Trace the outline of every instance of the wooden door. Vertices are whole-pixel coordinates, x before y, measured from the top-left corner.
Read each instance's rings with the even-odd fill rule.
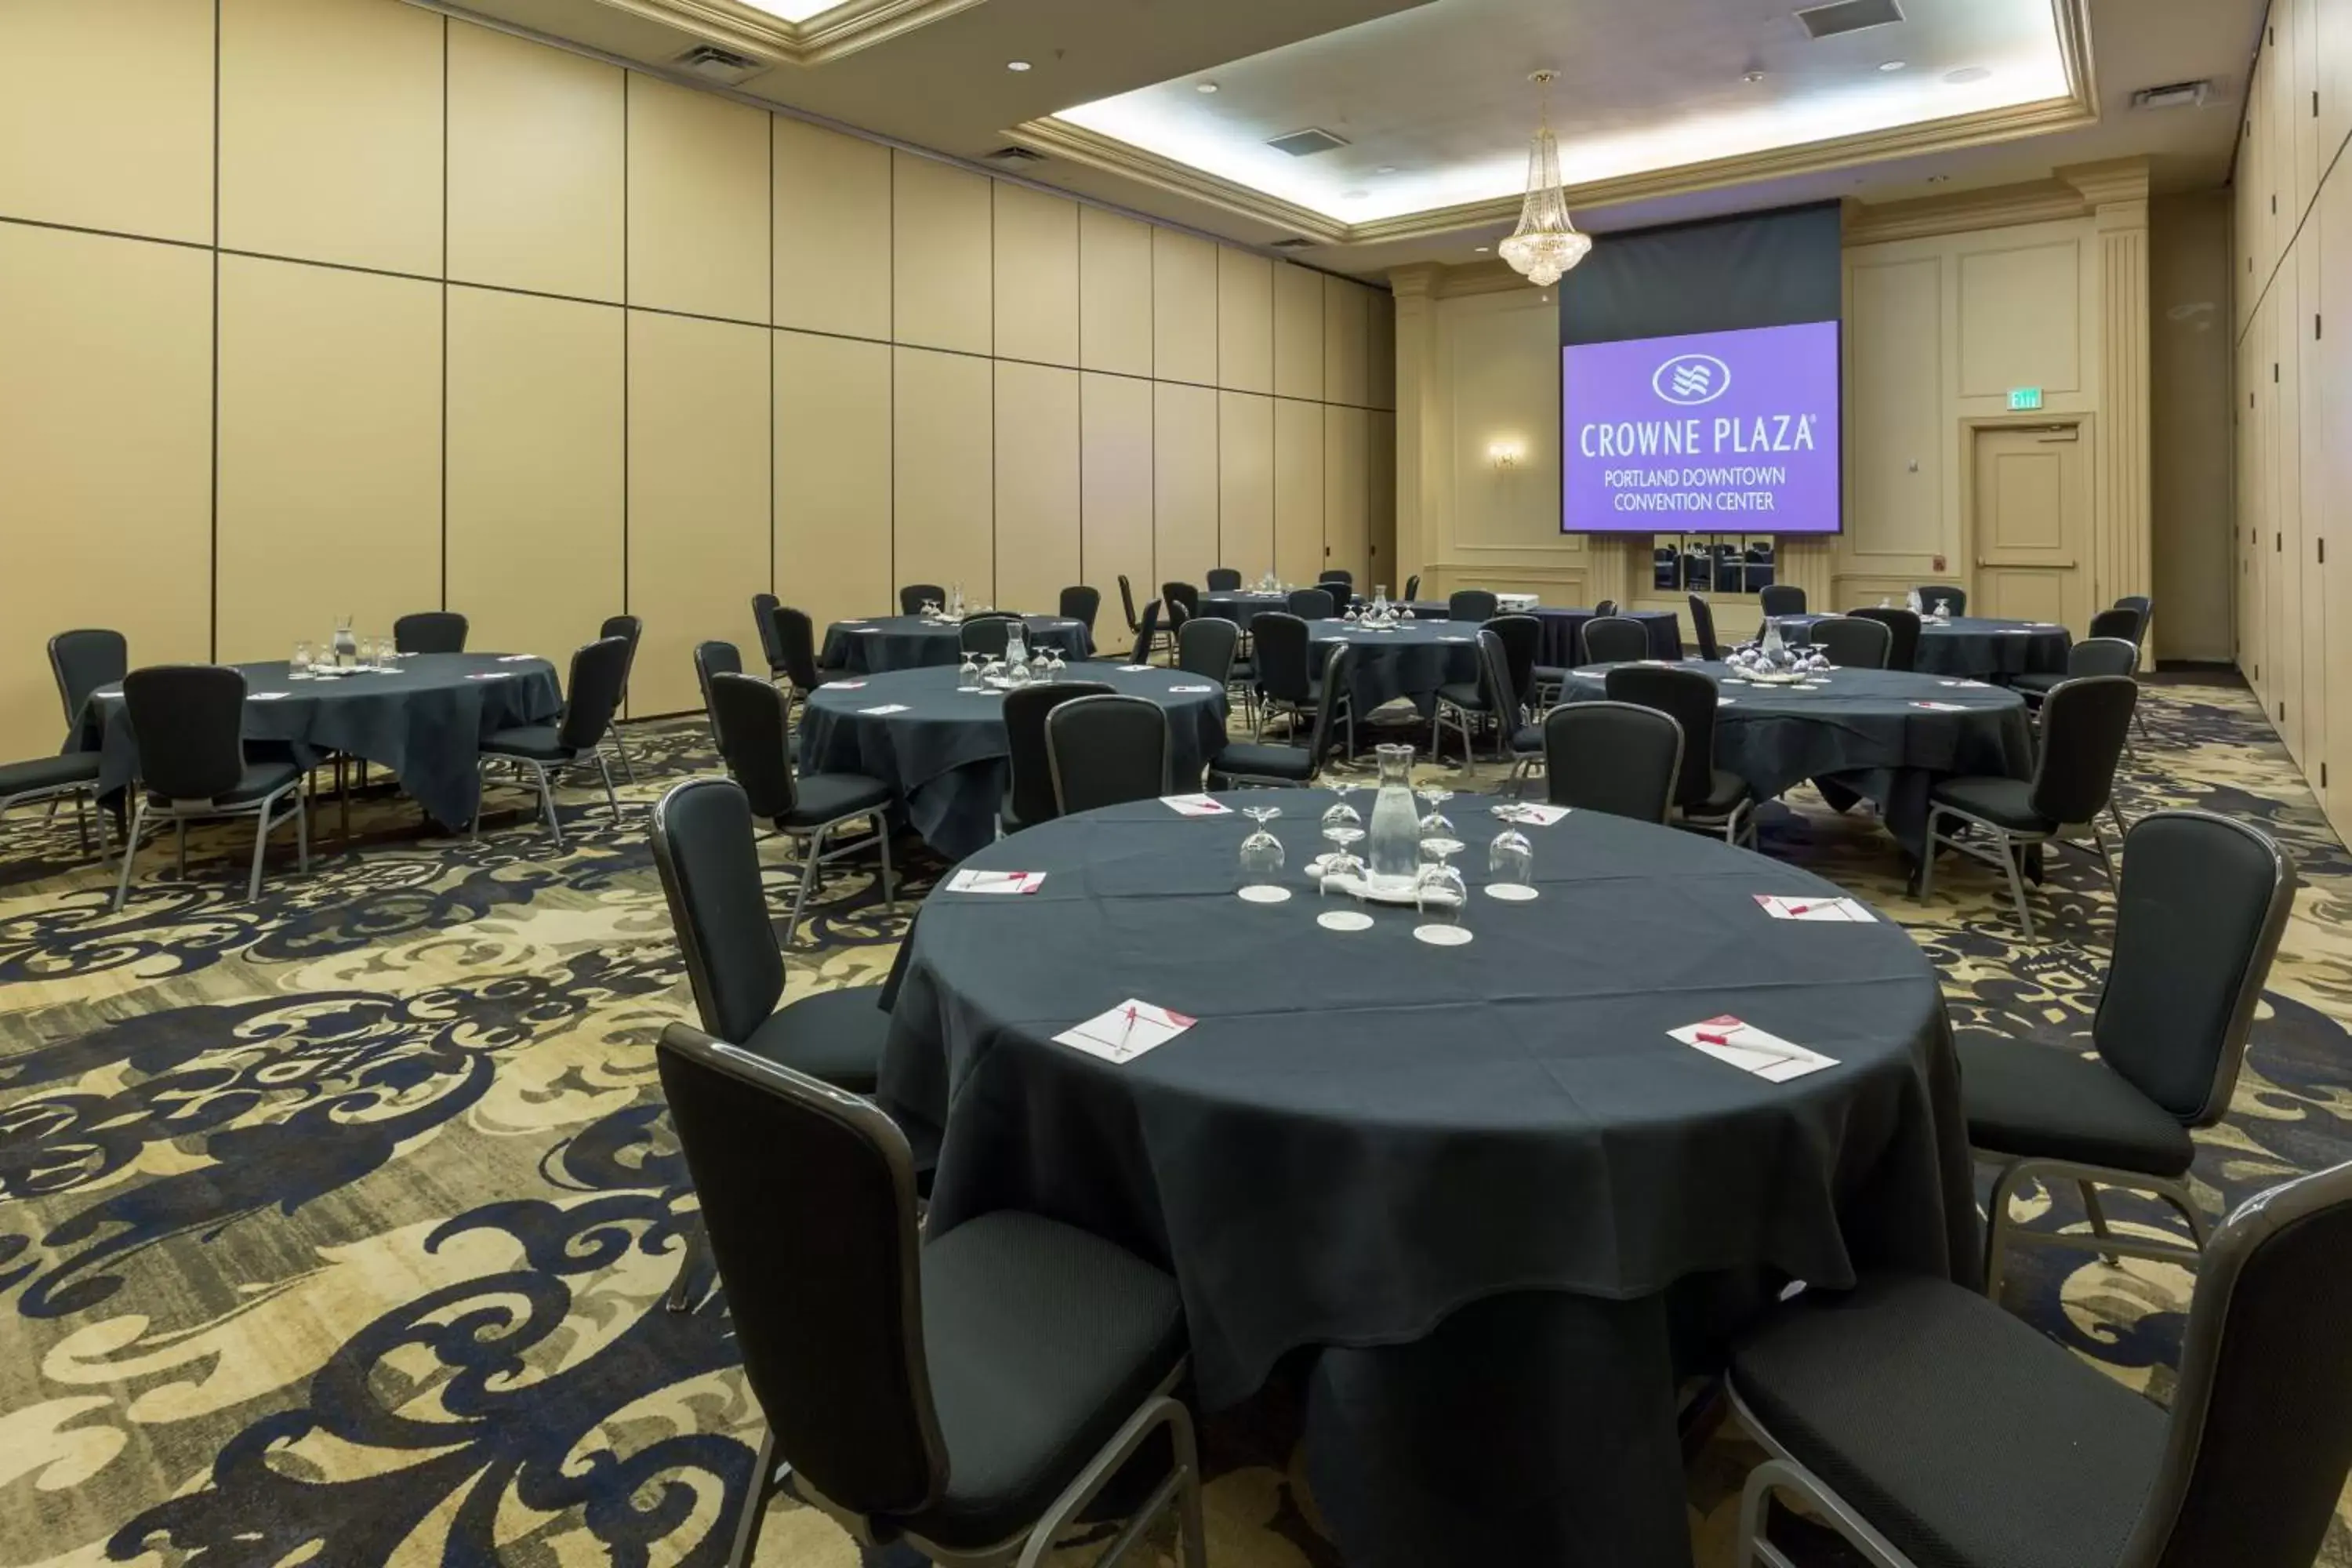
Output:
[[[1970,606],[1975,614],[1998,617],[2059,622],[2084,636],[2092,612],[2089,563],[2092,510],[2090,466],[2078,425],[1986,428],[1977,431],[1974,443],[1972,542],[1976,574]]]
[[[2291,755],[2301,759],[2302,679],[2301,602],[2297,571],[2301,559],[2300,496],[2300,415],[2293,325],[2297,312],[2295,264],[2291,255],[2284,260],[2262,309],[2262,339],[2272,396],[2265,437],[2270,531],[2264,615],[2267,626],[2268,714]]]

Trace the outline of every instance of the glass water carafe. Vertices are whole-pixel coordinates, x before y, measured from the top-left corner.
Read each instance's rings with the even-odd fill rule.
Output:
[[[338,617],[331,643],[334,663],[339,667],[348,667],[357,662],[358,640],[352,629],[352,619],[349,616]]]
[[[1413,748],[1401,744],[1382,744],[1376,749],[1380,778],[1368,831],[1370,884],[1375,893],[1402,894],[1412,891],[1418,869],[1418,816],[1410,781]]]
[[[1008,666],[1026,666],[1028,659],[1025,626],[1018,622],[1008,622],[1006,628],[1006,641],[1005,657]]]

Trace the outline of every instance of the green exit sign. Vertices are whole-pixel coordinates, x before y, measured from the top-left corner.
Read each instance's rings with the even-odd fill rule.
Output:
[[[2008,395],[2008,406],[2011,411],[2038,411],[2043,407],[2043,393],[2041,387],[2024,387],[2011,390]]]

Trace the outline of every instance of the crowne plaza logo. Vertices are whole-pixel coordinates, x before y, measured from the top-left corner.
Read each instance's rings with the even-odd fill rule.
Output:
[[[1698,353],[1685,353],[1665,361],[1654,374],[1652,385],[1656,395],[1664,402],[1682,406],[1696,406],[1715,401],[1730,389],[1731,373],[1727,364],[1715,356]]]

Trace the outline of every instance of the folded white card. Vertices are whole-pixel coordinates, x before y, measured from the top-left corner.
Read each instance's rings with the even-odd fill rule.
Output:
[[[992,894],[1028,894],[1038,890],[1045,878],[1046,873],[1028,871],[993,871],[965,868],[955,872],[946,884],[945,890],[952,892]]]
[[[1233,809],[1204,794],[1189,795],[1161,797],[1162,803],[1181,816],[1197,817],[1231,815]]]
[[[539,656],[528,654],[511,654],[505,656],[500,656],[499,662],[506,663],[535,661]]]
[[[1213,694],[1216,689],[1213,684],[1180,684],[1170,687],[1170,694]]]
[[[1755,900],[1773,918],[1782,920],[1859,923],[1876,923],[1876,918],[1865,906],[1852,899],[1840,897],[1800,899],[1758,894]]]
[[[1785,1082],[1838,1064],[1832,1058],[1786,1040],[1727,1015],[1669,1031],[1671,1037],[1704,1053],[1769,1081]]]
[[[1519,802],[1498,805],[1492,808],[1493,815],[1503,821],[1541,826],[1554,826],[1570,813],[1570,808],[1541,803]]]
[[[289,693],[282,691],[267,691],[249,694],[249,701],[268,701],[282,700],[288,697]]]
[[[1938,685],[1948,688],[1983,689],[1987,683],[1979,680],[1965,679],[1939,680]]]
[[[1154,668],[1148,664],[1131,664],[1117,667],[1121,673],[1136,673],[1146,672]]]
[[[467,679],[475,680],[498,680],[510,678],[511,672],[502,671],[475,673],[468,675]]]
[[[862,714],[867,716],[884,716],[908,711],[906,704],[887,703],[880,705],[857,710]]]
[[[1180,1036],[1195,1024],[1193,1017],[1131,998],[1117,1007],[1085,1021],[1054,1037],[1057,1041],[1115,1063],[1129,1060]]]
[[[861,689],[868,683],[864,679],[856,679],[826,682],[826,689],[835,691]]]
[[[1937,700],[1920,700],[1913,701],[1910,705],[1916,708],[1930,710],[1949,712],[1969,710],[1966,704]]]

